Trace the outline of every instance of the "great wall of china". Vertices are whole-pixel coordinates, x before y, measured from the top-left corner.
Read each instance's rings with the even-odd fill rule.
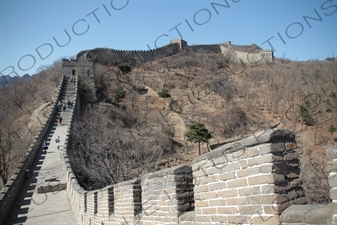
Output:
[[[270,129],[255,133],[247,138],[221,146],[216,149],[193,160],[192,164],[179,166],[148,174],[132,180],[108,186],[99,190],[87,191],[80,186],[73,172],[69,158],[70,150],[72,121],[78,117],[80,108],[79,93],[76,82],[74,101],[74,107],[68,122],[64,144],[64,151],[60,153],[65,167],[66,185],[66,190],[73,212],[78,224],[89,225],[97,224],[101,225],[114,224],[184,224],[199,225],[214,224],[281,224],[285,225],[324,224],[337,224],[337,147],[327,148],[326,152],[328,160],[325,171],[329,179],[331,203],[326,205],[306,205],[305,193],[300,176],[300,164],[294,134],[288,131]],[[81,75],[94,78],[92,63],[85,60],[88,50],[74,60],[63,60],[63,74],[58,91],[58,97],[54,102],[48,118],[37,135],[18,169],[0,193],[0,224],[4,224],[12,210],[27,176],[26,171],[30,169],[40,148],[42,141],[54,118],[56,109],[57,100],[62,94],[64,86],[64,78],[68,79],[69,75],[75,70]]]
[[[137,62],[143,62],[156,60],[164,58],[178,53],[182,50],[187,48],[192,51],[203,53],[204,52],[222,53],[227,61],[232,62],[239,63],[241,62],[254,64],[271,62],[275,61],[274,60],[273,50],[263,50],[255,44],[245,46],[241,45],[233,45],[230,41],[220,44],[200,45],[196,45],[188,46],[187,42],[181,39],[173,39],[170,43],[164,46],[155,49],[143,50],[120,50],[105,48],[97,48],[89,50],[82,51],[77,54],[77,59],[81,58],[87,59],[91,59],[96,56],[99,58],[109,58],[115,60],[116,63],[120,62],[124,60],[131,60]],[[104,53],[104,57],[98,57],[103,55]]]

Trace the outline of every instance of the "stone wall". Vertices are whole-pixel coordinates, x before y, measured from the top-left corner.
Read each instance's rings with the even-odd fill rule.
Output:
[[[188,48],[189,48],[195,52],[198,52],[206,54],[209,53],[221,53],[221,50],[220,45],[214,44],[216,45],[198,45],[188,46]]]
[[[144,224],[178,224],[179,218],[183,213],[194,210],[193,186],[192,171],[190,166],[180,166],[149,174],[142,177],[142,204],[143,212],[141,220]]]
[[[274,60],[273,51],[271,50],[260,50],[253,48],[249,51],[245,52],[231,49],[226,46],[222,45],[220,45],[221,51],[222,53],[229,62],[233,62],[237,63],[240,62],[252,64],[258,64],[262,63],[273,62]]]
[[[98,48],[90,50],[86,53],[87,59],[91,59],[96,56],[100,62],[100,63],[105,64],[110,64],[117,65],[122,62],[126,61],[133,65],[131,66],[139,65],[145,62],[157,60],[165,58],[173,55],[179,52],[180,48],[179,43],[171,43],[167,45],[159,48],[151,50],[120,50],[105,48]]]
[[[258,138],[255,136],[230,144],[222,146],[209,153],[197,158],[193,162],[193,167],[195,198],[195,220],[203,224],[217,223],[230,224],[280,224],[279,216],[284,209],[293,204],[302,204],[306,202],[303,189],[299,177],[299,168],[298,153],[295,152],[296,144],[293,136],[290,132],[282,131],[266,131]]]
[[[195,52],[208,53],[221,53],[225,56],[225,60],[237,63],[241,61],[245,63],[257,64],[259,63],[274,62],[273,50],[263,50],[258,47],[254,45],[247,47],[252,48],[248,51],[241,51],[230,47],[231,45],[230,43],[224,44],[196,45],[188,46],[186,41],[179,39],[173,39],[169,44],[155,49],[143,50],[119,50],[107,48],[97,48],[90,50],[81,51],[81,52],[77,54],[77,60],[81,58],[88,59],[92,59],[93,57],[97,57],[101,64],[111,64],[116,65],[120,63],[125,61],[130,63],[132,67],[135,66],[139,66],[145,62],[150,62],[156,60],[163,59],[178,53],[181,49],[188,48]]]
[[[294,134],[288,131],[280,130],[266,130],[239,141],[221,146],[213,151],[196,158],[192,163],[192,167],[186,166],[179,166],[149,174],[133,180],[112,185],[99,190],[91,191],[86,191],[79,186],[73,173],[66,152],[65,159],[68,170],[67,175],[69,184],[67,188],[72,205],[79,224],[192,224],[196,225],[211,224],[281,224],[281,214],[285,209],[294,204],[306,204],[305,194],[299,176],[300,170],[297,149]]]
[[[322,224],[337,224],[337,146],[333,146],[326,149],[326,153],[328,160],[323,172],[326,173],[328,179],[330,190],[330,197],[332,202],[330,204],[300,205],[293,205],[285,210],[282,214],[281,219],[283,225],[296,225],[307,224],[311,225]]]
[[[10,215],[23,186],[27,175],[30,176],[31,171],[30,170],[35,160],[37,154],[41,149],[42,142],[54,120],[56,114],[57,108],[57,103],[61,96],[62,90],[64,87],[65,82],[65,77],[62,75],[60,83],[58,87],[58,94],[53,103],[46,120],[42,125],[38,133],[36,134],[34,139],[21,161],[18,167],[14,173],[2,189],[0,193],[0,224],[3,224],[6,219]]]

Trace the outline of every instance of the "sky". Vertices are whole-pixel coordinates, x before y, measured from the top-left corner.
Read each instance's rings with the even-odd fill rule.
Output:
[[[297,0],[292,1],[284,0],[203,0],[199,1],[191,0],[172,1],[164,0],[112,0],[108,1],[58,0],[0,0],[0,75],[21,76],[25,74],[34,74],[40,69],[62,58],[74,57],[78,52],[99,47],[127,50],[148,50],[168,44],[171,39],[181,38],[187,41],[188,45],[207,44],[220,44],[227,41],[237,45],[248,45],[254,43],[265,49],[273,49],[275,57],[286,58],[297,61],[305,61],[313,59],[323,60],[337,55],[337,0]]]

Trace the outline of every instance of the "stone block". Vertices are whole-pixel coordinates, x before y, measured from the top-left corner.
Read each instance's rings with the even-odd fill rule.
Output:
[[[303,197],[296,198],[294,201],[294,204],[299,205],[306,204],[307,202],[307,198],[303,196]]]
[[[232,180],[228,181],[227,183],[227,187],[230,188],[244,187],[248,185],[247,180],[246,178],[238,178],[240,179]]]
[[[199,207],[203,208],[204,207],[208,207],[209,205],[208,201],[195,201],[195,207]]]
[[[218,191],[218,196],[222,197],[220,198],[225,198],[238,197],[239,195],[238,190],[236,189],[228,189],[224,190]]]
[[[248,166],[252,166],[259,165],[263,164],[268,163],[279,161],[283,161],[283,157],[276,156],[271,153],[266,154],[261,156],[258,156],[254,158],[248,159]]]
[[[196,222],[200,222],[203,223],[201,222],[210,223],[211,221],[210,216],[206,215],[200,215],[196,214],[195,217]]]
[[[200,185],[209,184],[215,182],[216,182],[216,176],[206,176],[208,177],[203,177],[199,179],[199,183]]]
[[[218,223],[225,224],[227,220],[227,216],[223,215],[213,215],[215,216],[211,216],[211,222],[214,223]]]
[[[202,214],[212,215],[217,214],[217,208],[215,207],[205,207],[201,209]]]
[[[278,152],[284,152],[286,150],[285,145],[283,142],[278,142],[280,143],[272,143],[271,146],[271,152],[275,153]]]
[[[280,214],[287,208],[294,203],[287,202],[286,203],[271,205],[266,205],[262,206],[264,211],[264,213],[269,214],[279,215]]]
[[[206,155],[202,155],[199,157],[203,157],[201,158],[203,159],[195,163],[193,163],[192,167],[192,171],[194,171],[198,170],[206,164],[208,160],[206,159]]]
[[[218,175],[218,179],[221,181],[231,180],[236,178],[236,176],[235,171],[230,171],[232,172],[221,173],[223,174]]]
[[[214,192],[210,192],[206,193],[200,193],[199,195],[201,200],[213,199],[217,197],[217,194]]]
[[[214,158],[210,159],[210,161],[213,165],[211,166],[215,166],[219,168],[220,168],[233,161],[231,160],[233,159],[229,158],[230,156],[225,154],[224,152],[222,155],[217,158]]]
[[[229,172],[235,170],[241,169],[241,167],[240,163],[236,161],[236,162],[229,163],[224,167],[220,170],[223,172]]]
[[[248,184],[250,185],[267,184],[272,184],[281,181],[285,180],[285,179],[284,175],[278,174],[263,174],[261,175],[254,176],[252,177],[248,177]]]
[[[295,179],[290,182],[289,181],[289,186],[292,187],[292,188],[301,186],[303,183],[303,178],[299,178]]]
[[[261,194],[261,191],[259,186],[254,186],[250,187],[251,186],[243,188],[238,189],[239,193],[239,195],[243,197],[244,196],[248,196]]]
[[[270,194],[268,195],[264,195],[250,196],[251,204],[266,205],[274,204],[278,204],[283,203],[289,201],[289,198],[284,194]]]
[[[206,171],[208,172],[205,172],[209,175],[212,175],[221,173],[221,168],[214,167],[210,167],[212,168],[208,168]]]
[[[211,191],[218,190],[227,189],[227,183],[225,182],[218,182],[210,184],[209,185],[209,190]]]
[[[259,145],[258,150],[259,150],[259,154],[262,155],[270,153],[272,153],[271,143],[267,143],[269,144],[265,144]]]
[[[232,158],[238,160],[249,158],[259,155],[258,149],[256,148],[244,148],[236,152],[231,153]]]
[[[255,205],[251,205],[245,206],[247,205],[241,206],[242,205],[238,206],[240,216],[241,215],[250,215],[260,213],[264,212],[262,210],[262,206]]]
[[[283,157],[285,161],[289,161],[294,160],[299,158],[299,153],[295,152],[291,153],[289,153],[284,155],[284,157]]]
[[[244,160],[239,160],[240,165],[242,169],[244,169],[248,167],[248,163],[246,159],[242,159]]]
[[[226,206],[226,200],[224,199],[212,199],[207,202],[209,202],[209,206],[211,207]]]
[[[275,162],[271,163],[268,163],[260,165],[260,172],[263,173],[275,173],[282,174],[287,170],[288,166],[285,162]]]
[[[233,197],[235,198],[230,198],[226,199],[227,204],[228,206],[233,205],[249,205],[250,203],[249,197]]]
[[[327,147],[326,152],[327,158],[330,160],[337,159],[337,146],[333,146],[328,148]]]
[[[253,167],[251,167],[246,169],[238,170],[236,173],[238,178],[250,176],[256,175],[260,173],[260,168],[257,166]]]
[[[284,211],[281,216],[281,221],[287,223],[295,223],[316,224],[328,224],[327,222],[331,220],[332,216],[337,213],[337,205],[333,203],[326,205],[319,204],[311,205],[293,205],[284,210]]]
[[[336,172],[332,173],[334,172],[331,172],[328,177],[328,180],[330,188],[332,188],[337,187],[337,174]]]
[[[326,166],[324,167],[323,172],[327,174],[329,174],[331,172],[337,172],[337,160],[333,160],[335,161],[328,161]]]
[[[248,222],[248,217],[246,216],[237,215],[235,216],[227,216],[228,225],[229,224],[247,224]]]
[[[279,225],[280,223],[280,217],[277,215],[254,215],[249,218],[249,223],[252,224],[260,224],[275,225]]]
[[[193,172],[193,177],[195,178],[208,176],[206,169],[200,168],[202,169]]]
[[[229,214],[237,214],[238,212],[236,207],[232,206],[220,206],[222,207],[217,207],[218,214],[222,214],[220,215],[226,214],[224,215]]]
[[[330,191],[330,198],[333,200],[337,200],[337,187],[333,187],[335,188],[331,188]]]
[[[285,149],[287,150],[291,150],[297,148],[297,146],[296,142],[286,142],[285,145]]]
[[[209,190],[208,185],[199,185],[194,187],[194,192],[197,193],[204,192],[208,192]]]

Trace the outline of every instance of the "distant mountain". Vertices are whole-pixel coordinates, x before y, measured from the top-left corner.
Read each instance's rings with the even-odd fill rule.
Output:
[[[1,88],[12,85],[13,84],[18,81],[22,81],[25,80],[31,76],[28,74],[26,74],[22,76],[16,76],[12,77],[7,75],[5,76],[0,76],[0,88]]]

